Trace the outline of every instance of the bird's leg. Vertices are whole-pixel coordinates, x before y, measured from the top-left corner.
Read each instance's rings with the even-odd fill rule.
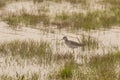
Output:
[[[73,52],[74,60],[77,60],[77,55],[74,50],[73,48]]]
[[[73,55],[74,53],[74,48],[73,50]]]

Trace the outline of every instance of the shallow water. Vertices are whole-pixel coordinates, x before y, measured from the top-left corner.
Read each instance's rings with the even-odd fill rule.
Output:
[[[44,26],[42,25],[36,25],[40,28],[39,29],[35,29],[24,26],[24,25],[18,27],[22,27],[16,30],[12,30],[7,23],[7,22],[0,21],[0,43],[4,42],[8,42],[14,40],[27,40],[44,41],[49,42],[53,52],[53,54],[61,54],[59,55],[69,54],[73,52],[73,50],[69,48],[65,45],[63,40],[60,40],[64,37],[62,36],[66,36],[69,38],[67,39],[73,40],[79,42],[78,39],[81,41],[83,33],[85,36],[86,37],[90,36],[89,35],[97,40],[99,44],[99,48],[91,50],[86,50],[88,49],[83,50],[80,48],[76,48],[74,51],[75,62],[79,64],[84,63],[84,62],[86,58],[89,63],[89,58],[92,56],[100,54],[101,55],[107,54],[109,50],[116,51],[120,49],[120,30],[119,26],[114,26],[114,28],[108,29],[93,30],[89,32],[84,31],[82,30],[72,31],[64,28],[64,29],[59,30],[56,26],[52,26],[44,28]],[[52,17],[59,13],[63,13],[61,12],[64,11],[70,14],[74,12],[79,13],[79,12],[84,13],[88,12],[87,11],[86,9],[80,8],[82,6],[78,5],[74,6],[69,3],[60,3],[62,4],[56,3],[49,3],[51,2],[46,3],[42,3],[41,6],[40,8],[38,8],[39,4],[34,5],[32,1],[28,2],[27,1],[25,2],[18,2],[10,4],[5,7],[1,10],[0,11],[0,16],[4,16],[5,17],[13,14],[18,15],[20,15],[23,8],[26,12],[31,14],[38,15],[38,10],[45,5],[48,10],[48,11],[46,14],[50,15]],[[23,67],[17,64],[16,59],[10,56],[6,57],[7,56],[0,56],[0,62],[2,63],[0,69],[0,75],[6,74],[12,76],[16,75],[16,72],[18,72],[18,74],[37,73],[38,75],[40,72],[40,80],[45,80],[46,76],[52,71],[58,70],[64,65],[64,61],[63,60],[63,64],[58,64],[54,63],[50,65],[46,66],[43,64],[44,65],[35,64],[31,60],[25,61],[23,61]],[[101,6],[97,4],[93,4],[97,6],[93,9],[92,2],[90,5],[92,10],[100,10],[104,8],[104,6]],[[81,56],[85,57],[85,59],[83,58],[81,58]],[[7,59],[8,61],[9,62],[5,63]],[[22,59],[20,59],[20,62],[22,62]],[[9,60],[10,57],[10,62]],[[9,65],[7,64],[10,63]]]
[[[65,29],[59,31],[59,30],[54,28],[54,33],[48,32],[47,31],[49,30],[44,31],[36,29],[29,28],[25,27],[20,28],[22,29],[16,30],[16,31],[9,28],[8,28],[7,24],[3,23],[5,22],[0,22],[0,35],[1,34],[0,36],[0,40],[1,42],[15,40],[15,39],[20,40],[27,40],[31,39],[37,41],[46,41],[50,43],[51,45],[51,47],[55,48],[55,51],[62,53],[64,52],[65,53],[69,51],[71,51],[71,49],[70,49],[65,45],[63,40],[61,40],[63,36],[67,36],[68,38],[68,39],[79,42],[78,39],[78,37],[80,41],[81,39],[81,35],[84,34],[86,38],[87,37],[89,36],[89,35],[94,38],[97,39],[98,43],[99,43],[99,47],[100,49],[99,49],[93,51],[98,51],[94,53],[101,53],[100,50],[101,49],[102,50],[102,48],[106,49],[108,48],[117,47],[119,50],[120,44],[120,28],[118,27],[112,29],[100,30],[94,30],[90,32],[87,32],[79,30],[79,31],[71,33],[70,31],[66,31]],[[76,49],[74,50],[78,53],[81,52],[80,48]],[[86,52],[85,50],[84,52]],[[91,52],[93,52],[92,50]]]

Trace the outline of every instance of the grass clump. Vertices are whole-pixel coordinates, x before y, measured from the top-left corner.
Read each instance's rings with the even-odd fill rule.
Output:
[[[97,17],[96,19],[97,15],[94,14],[96,13],[92,14],[94,13],[89,13],[86,15],[85,15],[82,13],[74,13],[68,16],[68,14],[61,14],[56,16],[55,21],[56,23],[61,22],[61,24],[64,28],[66,26],[73,28],[71,29],[77,29],[81,28],[86,30],[90,29],[94,29],[100,24],[96,24],[98,23]],[[65,26],[62,24],[64,24],[67,23]],[[63,19],[64,17],[64,21]],[[59,25],[58,26],[59,28]]]
[[[74,64],[74,60],[68,60],[70,61],[66,61],[63,67],[57,72],[56,73],[56,74],[49,75],[49,79],[51,80],[55,79],[53,80],[73,80],[72,77],[73,79],[74,72],[77,68],[78,70],[78,66],[75,62]]]
[[[24,73],[24,75],[16,74],[16,76],[12,76],[2,75],[0,77],[1,80],[38,80],[39,79],[39,75],[36,73],[32,74],[31,76],[28,74],[25,75]]]
[[[74,3],[79,3],[86,4],[87,2],[87,0],[66,0],[67,2]]]
[[[63,11],[61,15],[59,15],[57,14],[55,18],[57,20],[58,19],[59,21],[59,18],[61,22],[61,20],[66,21],[69,17],[70,16],[66,13],[64,12]]]
[[[120,53],[118,52],[114,53],[113,53],[102,56],[98,55],[99,56],[92,57],[89,63],[89,67],[92,69],[95,74],[95,76],[98,76],[94,78],[101,80],[107,80],[105,79],[110,80],[115,80],[116,79],[116,75],[117,75],[115,71],[115,69],[116,69],[114,65],[117,64],[115,63],[120,61]]]
[[[120,60],[120,53],[119,55],[120,52],[116,52],[114,53],[109,53],[103,56],[98,55],[91,58],[90,63],[88,64],[93,65],[95,66],[93,67],[99,67],[105,65],[107,66],[104,67],[109,67],[106,65],[108,65],[111,66],[109,65],[113,66],[113,64]],[[99,65],[98,66],[98,64],[99,64]]]
[[[119,21],[120,23],[120,9],[118,8],[110,8],[111,11],[114,12],[114,13],[117,17],[117,21],[115,22],[119,24],[117,25],[120,25]]]
[[[74,56],[71,54],[63,54],[65,55],[59,54],[54,54],[54,60],[58,61],[65,60],[63,61],[72,60],[74,59]]]
[[[37,60],[43,61],[41,60],[45,61],[44,60],[49,63],[50,60],[51,62],[52,52],[52,51],[48,43],[42,41],[38,42],[32,41],[33,40],[28,41],[24,41],[14,40],[14,41],[2,43],[0,45],[0,53],[4,54],[5,55],[12,55],[13,57],[16,56],[20,56],[20,57],[25,59],[28,58],[33,58],[34,57],[39,59]]]
[[[116,14],[112,12],[109,12],[114,14],[112,15],[107,14],[109,13],[104,13],[104,15],[100,15],[102,16],[98,19],[100,19],[100,24],[102,24],[101,27],[102,25],[104,29],[104,26],[106,28],[110,28],[112,26],[118,25],[119,24],[118,19],[118,15],[114,15]]]
[[[69,15],[64,12],[63,11],[61,15],[56,14],[58,15],[55,16],[55,21],[52,22],[53,25],[57,25],[59,27],[57,28],[62,28],[70,26],[69,19],[70,21],[69,17],[70,19],[70,15]]]
[[[62,79],[65,79],[73,77],[72,76],[72,68],[70,66],[66,66],[60,71],[60,75]]]
[[[64,1],[69,2],[73,4],[77,4],[79,3],[86,4],[87,2],[87,0],[46,0],[47,1],[60,2],[66,2]],[[43,2],[44,0],[32,0],[35,2]]]
[[[95,29],[99,27],[99,23],[97,19],[98,15],[98,13],[96,12],[93,13],[89,12],[85,15],[82,13],[77,14],[73,14],[71,17],[71,23],[74,25],[72,27],[77,29],[81,28],[87,30],[91,29]]]
[[[75,63],[74,60],[70,60],[66,61],[63,67],[58,71],[49,76],[49,80],[80,80],[78,79],[85,80],[115,80],[120,78],[119,73],[120,75],[120,71],[117,71],[117,74],[116,71],[116,70],[120,68],[117,66],[120,66],[119,64],[120,58],[120,52],[111,52],[111,53],[103,55],[97,55],[90,58],[89,62],[85,63],[84,65],[80,65]]]
[[[1,0],[0,4],[0,8],[1,8],[6,5],[6,2],[3,0]]]
[[[81,48],[84,50],[85,49],[91,50],[100,48],[99,47],[99,45],[98,40],[90,36],[91,35],[85,36],[83,33],[81,41],[84,45],[85,43],[85,46]]]
[[[16,77],[16,79],[14,80],[27,80],[25,79],[30,80],[38,80],[39,79],[39,75],[36,73],[32,73],[31,75],[27,74],[28,75],[21,75],[17,74]]]
[[[63,26],[61,27],[66,27],[66,26],[71,28],[72,30],[77,29],[89,30],[93,29],[106,28],[110,28],[112,26],[119,24],[118,16],[120,15],[115,15],[115,13],[110,11],[110,12],[99,11],[95,11],[93,12],[88,12],[87,14],[79,13],[75,13],[71,14],[71,15],[66,13],[65,15],[65,13],[63,14],[64,13],[57,15],[56,15],[54,23],[57,23],[55,24],[59,27]]]
[[[109,5],[114,6],[119,7],[120,3],[120,0],[102,0],[102,3],[105,4],[111,4]]]
[[[61,2],[63,0],[45,0],[47,1],[57,2]],[[43,2],[44,0],[33,0],[33,2]]]
[[[113,13],[114,13],[114,16],[115,14],[117,18],[120,18],[120,13],[119,15],[120,9],[120,0],[103,0],[99,3],[102,3],[102,5],[105,5],[108,9],[109,10]],[[119,23],[120,22],[120,21],[119,19],[117,23]],[[114,22],[114,19],[113,20]],[[120,25],[120,24],[119,24],[119,25]]]
[[[116,62],[117,64],[120,60],[120,52],[112,52],[114,53],[110,53],[105,55],[100,55],[92,56],[94,57],[90,58],[90,62],[87,63],[82,66],[75,67],[73,68],[72,66],[72,70],[76,73],[73,73],[74,78],[73,76],[70,80],[80,80],[78,79],[85,80],[112,80],[119,79],[120,77],[120,76],[118,76],[120,73],[119,71],[116,75],[116,70],[115,72],[116,67]],[[119,63],[117,66],[120,66]],[[66,78],[65,80],[67,80]]]
[[[31,25],[32,27],[41,22],[43,22],[43,23],[46,27],[49,23],[49,17],[48,16],[44,14],[38,15],[32,15],[24,13],[18,16],[14,15],[13,15],[3,19],[4,21],[8,21],[6,22],[11,26],[9,27],[15,26],[14,28],[18,27],[16,26],[18,25],[21,23],[27,25]]]
[[[14,80],[16,79],[9,76],[5,75],[1,75],[0,78],[2,80]]]

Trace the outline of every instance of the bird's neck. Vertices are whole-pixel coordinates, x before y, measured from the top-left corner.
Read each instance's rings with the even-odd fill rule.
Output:
[[[65,39],[65,42],[69,41],[67,40],[69,39]]]

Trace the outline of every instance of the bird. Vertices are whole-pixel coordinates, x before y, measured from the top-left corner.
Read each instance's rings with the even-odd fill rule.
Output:
[[[84,46],[86,44],[79,43],[74,41],[68,40],[69,39],[65,36],[64,35],[63,39],[65,42],[65,43],[68,47],[73,49]]]

